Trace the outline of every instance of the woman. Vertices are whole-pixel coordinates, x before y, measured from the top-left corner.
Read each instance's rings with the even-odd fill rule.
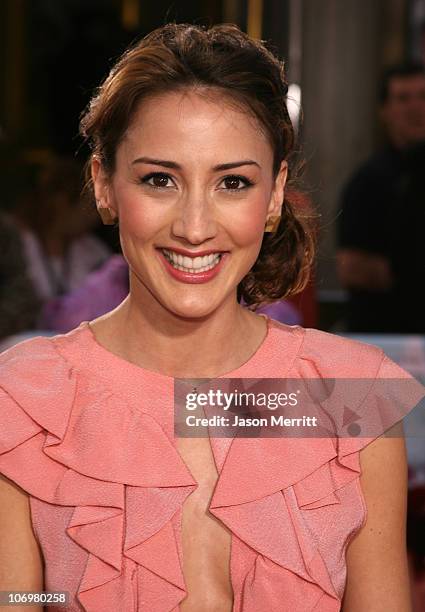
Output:
[[[312,259],[311,235],[284,198],[293,134],[285,103],[287,89],[282,64],[261,45],[230,24],[209,28],[171,23],[145,37],[122,57],[93,99],[80,127],[92,146],[91,175],[96,203],[104,223],[118,223],[122,248],[130,270],[130,294],[116,309],[64,335],[25,342],[2,355],[2,422],[1,562],[5,569],[0,589],[43,589],[50,590],[70,591],[68,610],[109,611],[119,610],[204,612],[337,611],[379,610],[409,611],[409,597],[405,539],[406,458],[403,438],[346,439],[335,446],[332,439],[175,437],[173,429],[173,394],[175,378],[362,377],[373,379],[409,376],[376,348],[311,329],[281,324],[254,312],[255,305],[277,300],[304,287]],[[396,397],[405,412],[412,408]],[[240,296],[252,309],[240,307]]]

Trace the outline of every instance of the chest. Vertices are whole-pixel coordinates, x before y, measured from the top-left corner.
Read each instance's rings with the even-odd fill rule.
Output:
[[[177,450],[199,486],[186,500],[182,509],[182,524],[181,528],[183,561],[183,574],[189,595],[180,603],[180,612],[194,612],[201,609],[207,612],[231,612],[233,604],[233,594],[230,574],[231,532],[225,525],[209,512],[208,508],[218,476],[209,438],[176,438]]]

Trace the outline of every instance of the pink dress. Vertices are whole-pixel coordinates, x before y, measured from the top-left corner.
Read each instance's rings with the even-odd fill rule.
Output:
[[[45,560],[45,590],[70,592],[70,604],[65,607],[48,607],[52,610],[100,612],[177,612],[186,592],[182,571],[181,522],[183,502],[198,485],[174,445],[173,378],[135,366],[99,345],[86,321],[78,327],[65,335],[33,338],[11,348],[0,355],[0,417],[0,471],[29,493],[33,528]],[[345,548],[365,522],[366,508],[359,481],[360,469],[359,452],[371,439],[339,438],[210,438],[219,477],[208,509],[232,531],[231,578],[234,594],[233,612],[337,612],[340,608],[346,582]],[[327,378],[337,377],[394,378],[411,377],[375,347],[313,329],[285,325],[268,318],[268,333],[262,344],[246,363],[222,377]],[[404,397],[392,397],[406,413],[412,408]],[[424,388],[418,383],[418,400]]]

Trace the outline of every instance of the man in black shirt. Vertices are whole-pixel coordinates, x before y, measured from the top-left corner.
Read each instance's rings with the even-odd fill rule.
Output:
[[[408,65],[388,70],[384,78],[381,95],[381,115],[387,131],[389,141],[386,147],[363,164],[351,178],[342,193],[341,213],[338,218],[338,245],[337,262],[340,281],[349,292],[347,319],[347,330],[358,332],[425,333],[425,216],[425,69],[418,65]]]

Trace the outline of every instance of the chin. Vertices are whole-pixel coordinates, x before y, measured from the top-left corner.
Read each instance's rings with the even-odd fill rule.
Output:
[[[201,301],[193,304],[193,302],[185,304],[180,302],[179,304],[171,303],[173,304],[164,304],[165,307],[171,312],[179,317],[186,319],[202,319],[207,317],[212,314],[215,310],[219,304],[214,304],[210,301]]]
[[[218,291],[214,292],[210,291],[205,292],[203,295],[199,294],[191,288],[187,290],[178,292],[162,291],[156,293],[157,300],[165,310],[179,317],[186,319],[201,319],[209,317],[213,313],[226,302],[226,297],[225,293],[218,295]]]

